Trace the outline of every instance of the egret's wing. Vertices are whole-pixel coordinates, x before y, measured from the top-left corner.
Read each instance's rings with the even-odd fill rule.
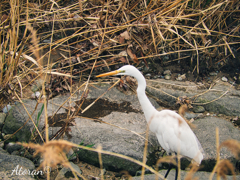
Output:
[[[182,155],[190,158],[195,160],[196,162],[200,163],[203,157],[202,152],[201,154],[202,149],[201,145],[193,132],[184,119],[178,114],[173,111],[168,110],[165,110],[158,112],[155,116],[150,126],[151,129],[155,132],[161,146],[168,152],[174,152],[178,153],[178,152]]]

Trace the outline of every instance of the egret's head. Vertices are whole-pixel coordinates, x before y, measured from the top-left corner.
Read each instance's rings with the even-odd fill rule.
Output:
[[[126,65],[124,66],[123,66],[117,70],[102,74],[101,74],[95,77],[102,77],[114,75],[132,75],[134,71],[138,70],[133,66],[131,65]]]

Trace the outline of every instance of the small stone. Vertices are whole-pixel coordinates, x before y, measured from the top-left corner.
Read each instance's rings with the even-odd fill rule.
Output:
[[[31,90],[34,92],[38,90],[39,90],[38,86],[36,85],[32,85]]]
[[[3,108],[3,113],[8,113],[11,108],[12,108],[11,105],[8,104],[8,105]]]
[[[186,112],[185,113],[184,117],[187,119],[190,119],[198,117],[196,116],[198,115],[194,113],[190,113]]]
[[[212,76],[217,76],[217,73],[215,72],[210,72],[209,75]]]
[[[165,56],[163,56],[163,60],[165,61],[169,60],[169,56],[167,55]]]
[[[193,112],[196,113],[203,113],[205,110],[206,109],[202,106],[197,106],[193,107]]]
[[[43,43],[49,43],[47,44],[51,43],[51,39],[45,39],[44,38]]]
[[[168,75],[166,75],[163,77],[167,80],[170,80],[171,78],[171,76],[167,74]]]
[[[41,94],[38,90],[37,92],[35,92],[36,99],[37,98],[39,98]]]
[[[32,93],[31,98],[34,99],[36,98],[35,93]]]
[[[31,95],[32,99],[39,99],[39,98],[41,94],[39,91],[37,91]]]
[[[180,76],[175,79],[178,81],[182,81],[182,78]]]
[[[13,143],[15,142],[9,142],[11,143],[7,144],[6,148],[7,152],[11,154],[11,153],[20,149],[21,149],[22,146],[19,144]]]
[[[166,70],[162,73],[165,75],[170,75],[171,73],[171,71],[170,70]]]
[[[65,167],[61,169],[58,174],[56,178],[54,179],[56,180],[67,179],[72,176],[73,176],[72,174],[72,170],[71,172],[70,168]],[[80,174],[82,174],[82,172],[78,166],[71,162],[70,163],[70,164],[74,171]]]
[[[43,82],[43,80],[39,79],[34,82],[36,83],[32,85],[31,89],[34,93],[35,92],[39,90],[41,90]]]
[[[222,81],[225,82],[229,81],[228,80],[226,77],[222,77]]]
[[[151,76],[151,74],[149,73],[145,75],[146,78],[150,78]]]
[[[177,76],[176,80],[181,81],[185,79],[186,79],[186,74],[181,74],[183,75],[178,75],[178,78]]]

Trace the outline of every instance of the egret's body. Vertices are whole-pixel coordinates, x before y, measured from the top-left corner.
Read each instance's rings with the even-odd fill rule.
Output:
[[[157,111],[151,103],[146,95],[145,91],[146,87],[146,82],[144,76],[140,72],[140,71],[133,66],[129,65],[126,65],[117,70],[97,76],[98,77],[106,76],[111,75],[128,75],[132,76],[136,78],[138,82],[137,95],[146,119],[149,125],[150,130],[155,133],[160,144],[168,153],[178,153],[181,155],[189,158],[200,164],[203,158],[202,149],[200,144],[197,138],[191,129],[186,122],[180,115],[173,111],[167,110]]]

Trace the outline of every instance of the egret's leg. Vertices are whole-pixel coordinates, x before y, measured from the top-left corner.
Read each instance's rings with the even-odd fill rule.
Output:
[[[175,180],[177,180],[178,176],[178,167],[179,166],[175,166],[176,172],[175,176]],[[176,156],[176,164],[178,165],[178,158]]]
[[[168,178],[167,177],[171,169],[173,168],[173,163],[172,165],[170,162],[169,167],[164,177],[164,178]]]
[[[176,169],[175,178],[175,180],[177,180],[178,176],[178,166],[176,166],[171,163],[170,162],[169,167],[164,177],[164,178],[168,178],[167,177],[170,171],[173,167]],[[176,164],[178,164],[178,159],[176,156]],[[171,155],[171,154],[170,153],[170,155]]]

